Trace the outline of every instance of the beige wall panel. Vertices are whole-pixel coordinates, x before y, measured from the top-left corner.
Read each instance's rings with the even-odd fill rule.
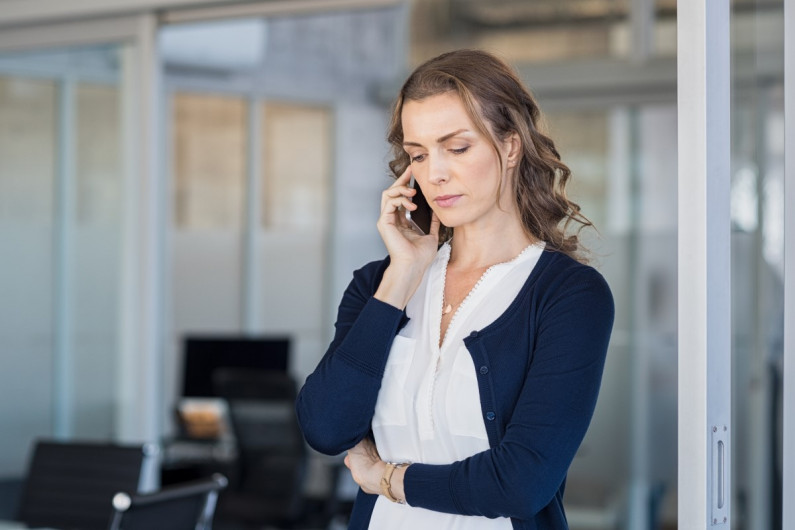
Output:
[[[242,226],[246,164],[246,105],[242,99],[181,93],[174,96],[174,165],[176,202],[175,206],[176,224],[182,228],[238,228]]]

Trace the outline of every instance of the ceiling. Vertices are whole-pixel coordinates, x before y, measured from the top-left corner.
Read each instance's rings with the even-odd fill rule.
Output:
[[[611,22],[628,18],[634,0],[446,0],[450,22],[454,25],[464,26],[474,29],[560,25],[569,25]],[[739,11],[779,9],[783,8],[783,0],[732,0],[733,10]],[[648,0],[653,2],[656,19],[676,16],[676,0]]]

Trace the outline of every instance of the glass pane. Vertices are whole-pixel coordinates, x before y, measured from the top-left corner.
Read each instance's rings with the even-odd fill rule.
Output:
[[[179,359],[184,337],[192,334],[239,333],[243,324],[243,220],[245,216],[245,187],[247,182],[248,106],[244,97],[228,97],[219,95],[179,92],[173,95],[171,159],[176,202],[172,246],[173,325],[170,345],[164,365],[165,394],[167,403],[165,413],[168,418],[181,389],[182,375]]]
[[[676,527],[676,426],[677,422],[676,275],[676,206],[676,107],[672,104],[587,110],[547,110],[546,115],[555,144],[572,173],[569,195],[596,226],[598,233],[590,230],[583,231],[584,243],[591,251],[590,262],[604,274],[614,294],[616,317],[600,395],[592,424],[570,470],[566,490],[567,516],[572,529],[601,528],[646,528],[635,524],[639,521],[653,521],[649,528]]]
[[[346,162],[361,172],[383,177],[385,111],[374,98],[374,89],[390,80],[398,67],[396,42],[402,34],[402,7],[385,9],[321,12],[261,19],[246,19],[166,26],[161,30],[165,85],[175,92],[172,164],[177,195],[173,253],[173,325],[169,331],[172,341],[164,360],[164,382],[167,396],[177,399],[182,375],[181,354],[185,334],[259,333],[291,336],[290,369],[299,381],[313,368],[325,346],[332,319],[328,303],[330,264],[328,237],[331,213],[332,177],[336,162],[332,107],[345,108],[347,126],[352,132],[378,122],[377,140],[367,128],[366,154],[348,154]],[[208,101],[219,108],[224,101],[225,118],[199,121],[193,107],[206,107]],[[256,157],[257,190],[247,190],[248,156]],[[257,200],[255,226],[242,226],[249,200]],[[249,102],[258,98],[260,122],[249,123]],[[233,115],[229,101],[235,99],[245,107]],[[361,250],[362,238],[342,232],[341,238],[355,239]],[[180,124],[187,120],[179,111],[195,113],[190,124]],[[354,213],[352,225],[365,226]],[[367,242],[379,254],[383,245]],[[183,101],[190,91],[195,103]],[[196,145],[188,153],[187,138]],[[351,196],[362,195],[361,186]],[[254,154],[246,151],[253,144]]]
[[[766,528],[773,530],[782,529],[782,380],[783,346],[783,293],[784,271],[783,255],[784,211],[783,197],[784,169],[783,0],[734,0],[732,15],[732,166],[731,199],[732,238],[732,353],[733,405],[732,515],[733,527],[739,530]]]
[[[121,140],[120,135],[121,125],[121,104],[118,86],[107,84],[80,83],[77,87],[76,95],[77,115],[77,145],[76,174],[77,198],[76,214],[79,225],[90,226],[118,226],[120,217],[120,207]]]
[[[263,104],[263,146],[262,151],[264,172],[262,220],[264,228],[275,230],[304,229],[323,230],[328,217],[329,176],[331,165],[330,111],[321,108],[277,103]]]
[[[328,323],[324,321],[325,309],[322,303],[327,267],[327,238],[330,222],[329,211],[332,163],[332,115],[330,110],[322,107],[278,102],[269,102],[263,105],[262,121],[263,171],[262,218],[263,232],[257,240],[259,257],[262,268],[260,299],[264,301],[261,326],[268,333],[289,333],[294,339],[295,346],[292,362],[295,368],[304,369],[307,357],[311,363],[322,346],[322,331]]]
[[[117,385],[116,370],[118,359],[114,353],[118,347],[118,315],[121,275],[122,193],[121,129],[122,123],[119,85],[81,83],[76,86],[75,185],[74,263],[73,312],[74,405],[76,412],[71,435],[81,438],[112,438],[114,433],[115,391]]]
[[[628,485],[630,472],[630,425],[631,410],[626,396],[630,393],[630,348],[627,342],[629,321],[625,312],[629,305],[628,291],[616,277],[629,277],[628,264],[617,258],[626,255],[626,239],[619,239],[622,234],[613,234],[605,223],[608,207],[607,196],[610,156],[610,113],[604,110],[550,110],[545,112],[550,135],[554,140],[563,160],[570,168],[572,175],[568,188],[570,198],[579,204],[584,214],[593,222],[609,241],[601,241],[598,245],[592,234],[583,233],[585,244],[592,253],[591,260],[605,276],[611,286],[616,304],[616,318],[598,403],[592,423],[569,471],[566,489],[566,514],[572,529],[587,527],[589,519],[596,517],[608,520],[615,518],[612,506]],[[612,252],[606,260],[602,255],[604,244],[611,244],[624,252]]]
[[[607,217],[608,161],[608,146],[610,139],[608,127],[609,114],[603,110],[572,112],[547,112],[546,116],[550,126],[550,136],[556,141],[556,145],[564,160],[574,174],[568,189],[571,196],[580,206],[590,220],[598,227],[604,227]]]
[[[31,440],[37,437],[114,439],[116,431],[120,269],[122,201],[121,132],[123,128],[119,88],[120,56],[119,47],[99,47],[0,55],[0,244],[10,251],[3,253],[3,273],[0,277],[0,335],[7,368],[0,376],[4,397],[0,412],[4,427],[0,433],[0,476],[22,474]]]
[[[200,94],[179,93],[174,95],[173,152],[176,202],[175,209],[177,226],[185,228],[224,228],[238,229],[242,227],[246,165],[246,105],[244,99]]]
[[[4,369],[0,371],[0,385],[3,395],[0,405],[0,416],[3,426],[0,430],[0,476],[23,475],[30,440],[36,436],[50,436],[53,431],[53,359],[54,321],[52,308],[54,301],[54,204],[55,200],[57,91],[53,80],[36,80],[2,74],[0,78],[0,247],[2,256],[2,273],[0,277],[0,340]]]

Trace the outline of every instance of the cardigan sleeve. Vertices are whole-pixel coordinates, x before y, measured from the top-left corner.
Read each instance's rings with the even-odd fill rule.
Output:
[[[319,452],[331,455],[338,454],[351,448],[368,434],[387,358],[405,312],[372,297],[387,265],[386,261],[370,263],[356,272],[339,305],[334,338],[314,372],[308,377],[297,398],[296,411],[300,425],[307,443]]]
[[[409,505],[447,513],[493,517],[511,517],[523,520],[530,519],[551,502],[565,478],[569,466],[585,434],[595,407],[614,316],[613,299],[608,286],[599,273],[589,267],[583,267],[560,287],[557,294],[544,302],[541,317],[536,324],[535,348],[519,397],[502,438],[490,449],[458,462],[442,465],[413,464],[407,468],[404,481],[406,500]]]

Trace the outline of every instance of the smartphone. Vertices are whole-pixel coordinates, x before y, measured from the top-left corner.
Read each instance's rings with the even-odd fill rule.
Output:
[[[417,205],[417,209],[413,211],[405,210],[405,218],[413,228],[423,235],[428,234],[430,230],[432,215],[432,211],[412,173],[410,178],[409,187],[417,190],[417,192],[411,200]]]

